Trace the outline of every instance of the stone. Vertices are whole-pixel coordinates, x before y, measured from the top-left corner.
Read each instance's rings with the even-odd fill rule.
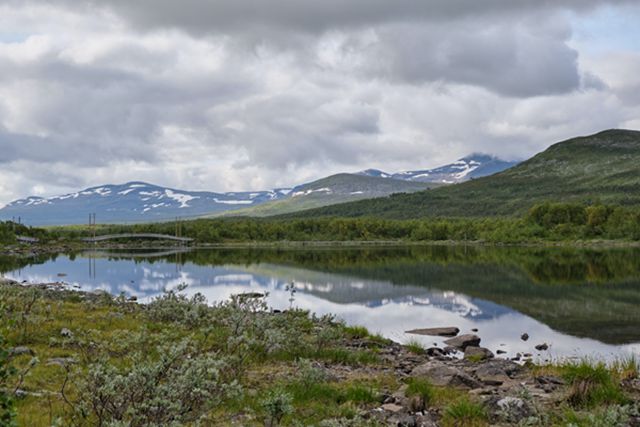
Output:
[[[540,384],[547,384],[564,385],[565,381],[562,379],[558,377],[552,376],[538,376],[534,379]]]
[[[529,335],[526,333],[525,333],[521,335],[521,339],[524,341],[527,341],[529,339]]]
[[[445,355],[445,353],[443,349],[436,347],[430,347],[432,348],[428,348],[425,352],[425,354],[431,357],[440,357]]]
[[[534,348],[539,351],[544,351],[548,349],[548,345],[545,343],[534,346],[536,347]]]
[[[73,336],[73,335],[72,331],[67,328],[62,328],[60,332],[60,335],[63,337],[68,338],[72,338]]]
[[[440,361],[431,361],[424,364],[420,365],[413,369],[411,375],[415,377],[426,377],[433,385],[440,386],[449,386],[470,388],[472,389],[481,387],[480,383],[465,372],[457,367],[448,365]]]
[[[477,328],[472,328],[471,331],[475,333],[476,333],[480,330]]]
[[[422,335],[435,336],[454,337],[460,332],[459,328],[455,327],[437,327],[435,328],[414,329],[405,332],[405,333],[412,334]]]
[[[9,356],[12,357],[17,357],[22,355],[26,355],[35,356],[35,354],[33,350],[28,347],[24,346],[16,346],[18,347],[11,348],[9,351]]]
[[[443,349],[444,354],[447,355],[454,354],[458,352],[458,349],[454,347],[450,346],[445,346]]]
[[[404,414],[400,416],[397,419],[389,420],[392,424],[390,425],[394,425],[398,427],[418,427],[418,424],[415,417],[409,414]]]
[[[476,347],[470,346],[465,348],[464,355],[464,359],[484,360],[489,359],[494,357],[494,354],[488,349],[481,347]]]
[[[500,421],[508,423],[511,425],[518,424],[520,421],[533,415],[533,411],[532,410],[526,401],[520,398],[509,396],[505,396],[496,401],[495,404],[489,404],[495,408],[495,415]]]
[[[464,334],[444,341],[444,343],[448,345],[459,349],[464,350],[468,347],[472,346],[475,347],[479,346],[481,338],[476,335],[472,334]]]
[[[503,350],[499,349],[496,352],[496,354],[500,355],[502,354],[506,354],[507,352]]]
[[[393,403],[386,403],[388,404],[384,404],[381,406],[384,411],[395,413],[399,412],[403,410],[403,407],[397,404]]]
[[[523,368],[519,365],[511,361],[500,359],[493,359],[482,364],[474,371],[474,375],[484,384],[489,385],[501,385],[516,375],[522,372]]]

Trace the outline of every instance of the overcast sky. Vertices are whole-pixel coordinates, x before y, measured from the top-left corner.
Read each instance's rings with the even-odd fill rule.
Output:
[[[54,195],[94,185],[140,180],[183,189],[221,191],[268,189],[312,180],[333,173],[375,167],[391,172],[442,165],[473,152],[484,152],[508,159],[525,158],[562,139],[610,128],[640,129],[640,6],[638,0],[267,0],[0,0],[0,205],[27,195]]]

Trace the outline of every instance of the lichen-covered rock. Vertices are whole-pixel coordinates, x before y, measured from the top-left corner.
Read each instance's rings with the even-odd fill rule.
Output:
[[[418,366],[412,371],[411,375],[415,377],[421,377],[426,378],[433,384],[439,386],[445,386],[464,387],[473,389],[481,387],[481,384],[461,369],[457,367],[445,364],[439,361],[431,361]]]
[[[467,359],[480,360],[484,360],[494,358],[494,354],[490,350],[483,347],[478,347],[470,346],[465,349],[464,354],[464,358]]]
[[[444,343],[448,345],[459,349],[464,350],[468,347],[473,346],[479,346],[481,339],[480,337],[474,334],[464,334],[444,341]]]

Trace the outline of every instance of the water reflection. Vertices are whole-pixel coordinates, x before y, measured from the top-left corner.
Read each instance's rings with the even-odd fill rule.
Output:
[[[404,330],[432,326],[457,326],[465,332],[477,327],[485,345],[493,350],[502,349],[510,354],[531,352],[535,344],[546,342],[552,346],[541,358],[574,355],[597,354],[606,357],[640,351],[640,251],[636,249],[590,250],[454,247],[408,247],[396,248],[285,250],[214,250],[155,252],[96,252],[19,260],[0,257],[0,269],[10,278],[32,282],[62,281],[86,290],[102,289],[114,294],[125,293],[147,300],[182,283],[188,284],[190,293],[201,292],[211,301],[224,299],[234,293],[268,290],[273,308],[285,309],[292,304],[321,314],[333,313],[350,323],[361,324],[397,341],[407,341]],[[424,337],[415,337],[430,345],[440,340]],[[524,331],[532,337],[527,343],[518,339]]]

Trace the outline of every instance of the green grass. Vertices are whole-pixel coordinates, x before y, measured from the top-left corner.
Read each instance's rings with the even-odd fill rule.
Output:
[[[316,217],[320,216],[351,217],[371,216],[400,219],[426,217],[508,216],[525,213],[534,204],[549,200],[572,202],[590,202],[599,201],[603,203],[640,206],[640,131],[610,130],[586,137],[575,138],[555,144],[545,151],[514,167],[498,174],[432,190],[341,204],[292,214],[290,217]]]
[[[488,425],[488,416],[484,407],[480,404],[472,401],[467,398],[463,398],[451,404],[445,408],[442,420],[442,425],[445,427],[482,427]]]
[[[412,353],[417,355],[421,355],[425,353],[425,349],[423,344],[419,341],[415,339],[410,339],[405,345],[406,348]]]
[[[624,393],[620,385],[619,373],[615,369],[611,369],[603,362],[591,362],[587,360],[583,360],[579,362],[567,364],[561,367],[561,371],[564,378],[571,386],[570,394],[567,401],[574,407],[581,407],[592,408],[599,405],[620,404],[627,403],[629,399]]]
[[[414,398],[412,405],[412,410],[417,411],[421,411],[427,409],[434,399],[435,389],[428,380],[420,378],[409,378],[407,381],[407,388],[405,393],[407,397]]]

